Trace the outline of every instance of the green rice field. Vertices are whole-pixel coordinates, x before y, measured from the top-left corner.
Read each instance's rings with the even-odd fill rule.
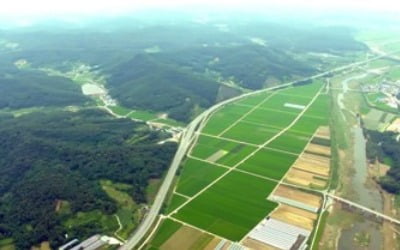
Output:
[[[238,123],[230,129],[220,136],[241,141],[248,143],[255,144],[262,144],[271,138],[279,132],[279,129],[272,127],[257,125],[257,124],[244,121]]]
[[[183,170],[179,179],[176,191],[179,193],[189,196],[192,196],[198,192],[220,176],[228,170],[205,162],[197,160],[191,159],[187,159],[184,165]]]
[[[206,160],[211,156],[221,150],[226,151],[226,154],[215,162],[222,164],[229,166],[233,166],[241,160],[241,159],[255,150],[255,147],[234,142],[224,140],[204,135],[201,135],[198,142],[191,153],[194,156]]]
[[[274,179],[279,181],[285,174],[297,158],[297,155],[294,155],[281,152],[275,151],[268,149],[262,149],[248,159],[242,164],[237,168],[241,169],[270,178]]]
[[[178,219],[207,231],[234,241],[238,241],[250,231],[255,225],[272,211],[278,204],[265,199],[272,191],[275,187],[276,183],[241,173],[237,172],[231,172],[215,184],[178,211],[174,216]]]
[[[266,200],[267,198],[297,159],[319,126],[328,124],[330,96],[321,94],[316,98],[314,103],[304,111],[314,97],[322,87],[321,81],[314,83],[256,95],[226,106],[212,115],[199,137],[188,158],[182,167],[176,188],[165,213],[178,220],[232,241],[240,241],[248,232],[277,207],[277,203]],[[188,203],[181,207],[187,200],[186,196],[193,197]],[[287,103],[300,106],[288,106]],[[301,118],[297,116],[303,111]],[[153,247],[161,246],[156,243]],[[287,130],[279,135],[283,129]]]
[[[168,205],[164,212],[166,214],[168,214],[175,210],[177,208],[187,200],[186,198],[182,196],[177,194],[173,194],[173,195],[170,200]]]
[[[267,147],[270,147],[276,149],[283,150],[289,152],[298,154],[301,153],[311,137],[307,135],[294,132],[295,131],[288,130],[267,145]]]
[[[170,219],[165,219],[162,223],[157,232],[155,236],[150,243],[150,244],[149,248],[157,249],[162,246],[162,244],[166,242],[173,234],[179,230],[182,226],[181,224]]]
[[[239,119],[245,114],[252,109],[252,107],[233,105],[228,105],[219,111],[218,111],[212,116],[203,130],[204,133],[212,134],[213,135],[217,135],[225,130],[232,123]]]

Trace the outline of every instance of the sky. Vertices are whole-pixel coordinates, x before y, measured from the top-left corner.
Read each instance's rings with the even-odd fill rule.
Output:
[[[106,14],[113,15],[132,11],[152,9],[154,8],[161,9],[197,8],[202,7],[208,8],[214,10],[223,9],[244,9],[255,10],[276,8],[280,8],[312,10],[316,11],[325,10],[332,10],[371,11],[375,11],[393,13],[400,13],[400,3],[395,3],[399,0],[10,0],[2,2],[0,9],[0,17],[47,16],[53,16],[63,14],[69,15],[82,14],[86,15],[101,14]]]

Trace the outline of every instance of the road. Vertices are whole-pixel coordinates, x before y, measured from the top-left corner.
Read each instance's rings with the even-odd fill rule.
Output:
[[[181,141],[169,169],[150,209],[138,227],[129,238],[125,244],[119,248],[122,250],[128,250],[133,249],[139,243],[149,230],[155,221],[159,213],[173,181],[181,162],[185,156],[191,145],[194,142],[197,135],[197,131],[200,131],[211,114],[226,105],[230,103],[252,95],[284,87],[288,87],[292,85],[303,81],[312,80],[348,69],[354,69],[359,66],[392,54],[390,53],[381,55],[362,61],[353,63],[343,66],[321,73],[299,80],[290,82],[285,84],[272,87],[247,93],[218,103],[206,110],[198,116],[187,126],[182,135]]]

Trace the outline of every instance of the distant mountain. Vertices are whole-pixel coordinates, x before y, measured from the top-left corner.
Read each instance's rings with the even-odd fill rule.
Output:
[[[133,108],[144,109],[168,113],[171,118],[183,121],[189,121],[193,116],[195,107],[205,108],[211,106],[216,101],[220,84],[203,76],[181,68],[171,64],[160,62],[148,55],[142,54],[136,56],[131,60],[116,67],[110,72],[111,76],[108,80],[111,95],[121,102],[122,105]]]
[[[83,96],[79,85],[75,84],[70,80],[66,78],[54,76],[49,76],[42,72],[31,70],[21,70],[14,68],[9,70],[3,70],[2,74],[0,74],[0,93],[2,93],[0,100],[0,109],[5,108],[18,109],[38,106],[42,107],[46,106],[61,107],[72,105],[81,105],[90,100]]]

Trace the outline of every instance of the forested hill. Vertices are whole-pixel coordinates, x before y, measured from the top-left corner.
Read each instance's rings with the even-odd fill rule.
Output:
[[[95,23],[72,28],[57,22],[53,30],[50,25],[3,32],[0,37],[0,52],[5,51],[2,62],[12,64],[19,59],[25,59],[35,68],[42,67],[53,68],[66,72],[72,63],[79,62],[89,65],[108,79],[107,87],[112,89],[111,94],[122,104],[130,108],[166,113],[175,119],[188,122],[203,109],[221,100],[246,89],[253,90],[279,84],[313,74],[334,66],[347,63],[345,53],[360,53],[368,48],[353,38],[353,30],[340,27],[324,27],[313,24],[305,25],[281,24],[265,21],[250,22],[239,17],[235,21],[217,20],[204,23],[198,23],[184,17],[177,22],[167,21],[154,23],[134,18],[112,19],[107,25]],[[47,91],[50,86],[46,84],[37,88]],[[64,102],[77,98],[67,94]],[[63,85],[58,89],[65,92],[69,87]],[[43,79],[44,84],[50,81],[58,79]],[[59,93],[55,93],[53,99],[58,99]],[[221,90],[228,90],[228,95]],[[33,91],[33,97],[38,95]],[[4,48],[2,44],[10,46]]]
[[[397,134],[393,132],[381,132],[370,130],[363,130],[366,134],[368,139],[367,144],[367,158],[372,162],[378,161],[390,165],[390,170],[386,174],[386,175],[380,178],[379,182],[383,189],[391,193],[400,194],[400,144],[396,138]]]
[[[115,119],[99,110],[87,110],[79,112],[34,113],[16,118],[5,116],[0,116],[0,239],[9,237],[13,238],[18,249],[29,249],[31,246],[49,239],[54,248],[67,240],[62,237],[67,233],[72,237],[84,238],[95,233],[106,233],[100,221],[90,221],[66,228],[65,223],[80,211],[100,211],[104,214],[114,214],[117,209],[117,204],[104,191],[100,185],[100,180],[109,180],[113,182],[128,184],[130,196],[138,203],[146,202],[145,190],[151,178],[160,178],[171,160],[176,148],[175,143],[157,144],[163,137],[162,133],[149,131],[146,125],[126,119]],[[57,200],[67,204],[68,209],[61,212],[57,212]]]
[[[7,108],[14,109],[18,109],[39,106],[51,106],[62,107],[72,105],[81,105],[90,100],[83,96],[79,85],[75,84],[70,80],[66,78],[54,76],[49,76],[42,72],[33,70],[21,70],[11,65],[8,67],[0,67],[2,71],[0,74],[0,91],[1,95],[0,102],[0,109]]]
[[[219,88],[219,84],[214,80],[210,80],[203,76],[181,68],[175,65],[159,62],[144,53],[136,56],[131,60],[113,69],[109,81],[110,91],[111,95],[115,97],[125,106],[134,108],[155,110],[155,111],[168,113],[171,118],[182,121],[188,122],[195,115],[194,111],[196,106],[206,108],[214,104],[217,98]]]

